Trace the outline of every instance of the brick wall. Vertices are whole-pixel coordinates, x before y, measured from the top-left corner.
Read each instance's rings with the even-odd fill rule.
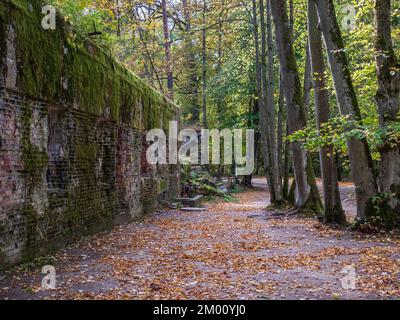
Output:
[[[174,198],[179,192],[179,166],[149,166],[145,160],[146,145],[145,132],[153,127],[165,127],[167,122],[177,118],[178,110],[173,104],[111,60],[93,43],[82,42],[83,50],[93,56],[93,65],[97,72],[93,77],[111,77],[110,83],[89,88],[100,93],[110,86],[110,92],[93,102],[96,108],[92,107],[85,89],[87,78],[81,79],[75,75],[69,75],[69,70],[80,63],[79,56],[83,52],[74,52],[78,57],[75,61],[65,56],[73,53],[67,50],[47,53],[65,55],[60,59],[44,59],[32,57],[27,62],[23,50],[29,50],[17,25],[29,13],[26,19],[31,23],[40,22],[39,1],[26,1],[28,11],[21,7],[22,0],[16,7],[11,0],[0,5],[0,76],[0,268],[49,252],[83,236],[109,228],[115,224],[131,220],[154,209],[160,199]],[[37,78],[48,62],[62,71],[58,79],[34,83],[37,88],[35,95],[26,85],[26,78],[30,68],[36,68]],[[57,36],[60,48],[64,45],[66,25],[62,25]],[[42,36],[40,26],[35,24],[31,26]],[[112,86],[119,80],[118,88]],[[54,34],[47,40],[54,41]]]

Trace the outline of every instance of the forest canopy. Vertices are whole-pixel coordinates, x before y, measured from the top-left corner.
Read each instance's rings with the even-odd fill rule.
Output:
[[[272,1],[202,0],[159,1],[113,0],[52,0],[53,4],[82,32],[89,35],[94,31],[101,31],[100,35],[92,36],[97,43],[106,47],[125,65],[181,106],[184,124],[198,128],[251,128],[256,130],[256,174],[264,173],[267,177],[272,202],[279,204],[287,200],[308,211],[320,213],[323,206],[315,184],[315,175],[332,178],[324,184],[333,185],[343,176],[353,180],[356,186],[359,217],[386,215],[384,226],[397,224],[399,205],[399,168],[398,142],[400,138],[400,126],[398,110],[399,67],[397,58],[400,54],[400,5],[399,1],[365,0],[330,1],[308,0]],[[343,222],[342,210],[334,188],[330,191],[333,198],[330,221]],[[292,175],[295,181],[291,189],[289,179]],[[328,194],[325,186],[325,208]]]

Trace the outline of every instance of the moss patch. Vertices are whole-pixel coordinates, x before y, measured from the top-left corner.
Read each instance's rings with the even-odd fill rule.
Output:
[[[42,3],[38,0],[30,0],[33,10],[29,10],[27,1],[9,0],[0,4],[0,15],[4,20],[4,24],[12,24],[16,31],[18,69],[17,87],[29,96],[45,98],[50,101],[61,102],[94,115],[106,115],[116,122],[124,123],[139,129],[149,129],[162,126],[167,129],[168,120],[172,119],[177,110],[177,106],[134,74],[116,62],[114,58],[105,50],[92,41],[75,32],[71,28],[60,14],[57,15],[57,30],[44,30],[41,26],[41,7]]]

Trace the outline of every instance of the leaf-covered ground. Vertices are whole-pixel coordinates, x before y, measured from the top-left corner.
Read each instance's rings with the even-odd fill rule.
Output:
[[[265,219],[267,202],[265,180],[255,180],[255,189],[236,195],[239,201],[235,203],[210,203],[206,212],[188,212],[172,211],[160,212],[140,222],[116,227],[113,231],[86,238],[72,246],[59,252],[53,258],[41,259],[35,267],[23,265],[0,275],[0,299],[316,299],[329,299],[400,298],[400,241],[389,237],[373,237],[338,229],[327,228],[313,219],[297,218],[279,219]],[[55,265],[57,274],[57,289],[52,291],[41,291],[41,267],[45,264]],[[357,274],[355,291],[342,289],[343,268],[353,265]],[[351,187],[344,185],[341,190],[345,205],[350,214],[354,207],[351,197]]]

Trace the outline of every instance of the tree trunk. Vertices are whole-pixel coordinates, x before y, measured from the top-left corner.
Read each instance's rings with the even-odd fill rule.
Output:
[[[197,67],[196,60],[194,52],[193,43],[193,33],[191,25],[190,8],[189,0],[182,0],[183,13],[184,17],[185,25],[185,30],[183,38],[185,51],[185,66],[188,75],[184,82],[184,87],[185,93],[188,98],[187,102],[190,107],[191,118],[190,122],[194,124],[198,123],[200,119],[199,91],[199,81],[197,71]]]
[[[294,0],[289,0],[289,26],[291,37],[293,37],[294,23]]]
[[[256,0],[252,0],[253,22],[254,29],[255,49],[256,80],[257,84],[257,90],[259,114],[260,136],[260,150],[263,158],[264,168],[266,172],[267,178],[268,187],[270,195],[271,202],[274,202],[274,194],[272,181],[269,169],[270,169],[270,164],[268,154],[269,153],[267,140],[268,140],[266,128],[266,109],[264,105],[264,100],[262,80],[262,63],[260,63],[260,51],[258,29],[257,9],[257,5]]]
[[[247,124],[247,128],[254,128],[254,120],[253,115],[256,108],[258,108],[255,102],[253,101],[257,99],[251,99],[249,104],[248,115]],[[243,177],[243,186],[250,188],[252,187],[252,180],[253,174],[251,174]],[[255,150],[257,149],[256,140],[255,141]]]
[[[171,57],[171,48],[170,37],[169,33],[168,20],[166,4],[166,0],[161,0],[162,10],[163,21],[164,41],[164,45],[166,61],[167,84],[168,91],[167,95],[172,101],[173,99],[173,73]]]
[[[207,129],[207,97],[206,93],[207,89],[207,78],[206,80],[207,74],[207,42],[206,35],[207,37],[206,28],[206,11],[207,9],[205,0],[203,0],[203,14],[202,21],[203,25],[202,32],[202,79],[203,83],[202,98],[202,105],[203,121],[203,125],[204,129]]]
[[[309,110],[310,102],[310,97],[312,85],[311,64],[310,53],[309,44],[307,41],[306,52],[306,61],[304,79],[304,86],[303,84],[304,92],[304,104],[306,112],[310,111]]]
[[[277,145],[275,128],[276,130],[276,118],[274,98],[274,53],[272,29],[272,20],[271,11],[270,0],[266,0],[267,4],[267,26],[267,51],[268,65],[267,72],[268,70],[267,87],[267,108],[269,123],[269,133],[270,155],[271,161],[270,159],[272,174],[272,181],[274,185],[275,199],[275,204],[281,204],[283,199],[282,190],[282,182],[279,175],[279,166]]]
[[[379,123],[381,128],[386,129],[392,123],[400,122],[398,115],[400,110],[400,65],[398,61],[393,48],[391,32],[391,0],[375,0],[375,22],[376,36],[375,38],[376,64],[378,79],[378,89],[376,94],[379,116]],[[385,138],[384,142],[379,149],[381,157],[381,164],[379,176],[379,181],[380,191],[384,193],[388,198],[388,210],[392,212],[389,216],[396,214],[395,220],[399,219],[400,209],[400,142]]]
[[[286,1],[278,0],[271,0],[271,6],[276,32],[276,40],[282,73],[286,99],[288,123],[289,135],[299,130],[303,130],[306,125],[307,120],[304,107],[299,74],[295,57],[292,46],[291,36],[286,8]],[[313,170],[310,159],[300,142],[291,142],[294,171],[296,183],[296,199],[295,204],[297,208],[319,214],[322,210],[322,204],[316,184]]]
[[[282,201],[282,190],[281,183],[279,180],[279,170],[277,158],[275,126],[275,110],[274,103],[273,80],[273,56],[271,16],[270,15],[269,4],[267,1],[267,12],[265,11],[264,0],[259,0],[261,39],[261,78],[263,98],[263,109],[260,109],[260,122],[262,134],[265,136],[265,141],[266,145],[264,146],[269,165],[265,168],[268,174],[268,178],[270,181],[272,197],[270,203],[279,205]],[[266,12],[267,14],[267,24],[265,20]],[[268,59],[268,69],[267,66],[267,57]]]
[[[325,65],[321,34],[318,28],[318,18],[315,3],[310,0],[308,2],[308,24],[310,63],[313,76],[313,80],[315,101],[315,110],[318,130],[320,130],[323,124],[329,122],[329,94],[326,86]],[[345,224],[346,218],[342,207],[337,176],[336,164],[332,146],[325,146],[320,149],[320,160],[324,193],[324,209],[325,221],[329,223]]]
[[[283,133],[284,125],[283,127],[284,111],[284,99],[283,86],[281,77],[280,75],[279,87],[279,91],[278,112],[277,135],[277,154],[279,166],[279,177],[281,182],[284,176],[284,171],[283,150]],[[282,194],[284,198],[286,196],[285,195],[282,190]]]
[[[333,78],[337,100],[341,114],[350,116],[350,120],[361,121],[361,116],[355,91],[352,82],[351,76],[340,29],[337,20],[333,0],[313,0],[317,6],[321,30],[323,35],[328,55],[328,58]],[[373,213],[373,207],[371,203],[371,198],[377,194],[377,185],[374,172],[372,159],[367,141],[364,139],[361,140],[353,137],[348,139],[348,146],[352,178],[356,187],[357,209],[357,214],[358,218],[365,218]]]
[[[271,197],[271,203],[275,203],[275,185],[273,181],[272,173],[271,160],[271,146],[269,142],[270,127],[269,123],[268,110],[267,112],[268,106],[267,79],[267,46],[265,16],[264,4],[264,0],[259,0],[260,29],[261,37],[260,67],[261,81],[261,91],[262,103],[260,106],[260,130],[262,138],[262,147],[264,151],[264,169],[266,173],[269,184],[270,191]]]

